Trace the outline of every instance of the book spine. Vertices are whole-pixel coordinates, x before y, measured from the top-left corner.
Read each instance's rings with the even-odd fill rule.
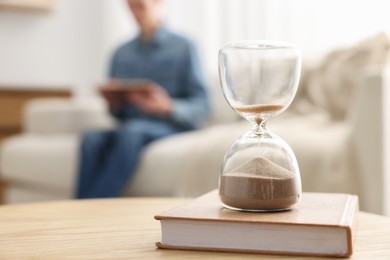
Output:
[[[339,224],[342,226],[346,227],[347,234],[348,252],[348,256],[351,256],[353,252],[353,244],[355,236],[355,234],[351,231],[356,230],[357,220],[357,215],[359,210],[358,197],[354,195],[348,195],[344,210]]]

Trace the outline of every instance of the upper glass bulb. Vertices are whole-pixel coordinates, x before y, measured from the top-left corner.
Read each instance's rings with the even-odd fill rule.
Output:
[[[262,41],[250,41],[246,42],[239,42],[226,45],[219,51],[219,70],[221,83],[224,95],[229,105],[238,113],[245,118],[255,126],[259,126],[263,122],[285,110],[291,103],[297,91],[299,81],[301,66],[301,57],[298,48],[285,43]]]

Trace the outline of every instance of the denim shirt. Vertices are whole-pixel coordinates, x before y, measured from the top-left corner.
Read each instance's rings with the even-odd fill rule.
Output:
[[[173,99],[173,111],[168,120],[180,127],[186,129],[192,129],[200,127],[204,122],[209,112],[209,103],[204,76],[201,69],[196,50],[193,44],[188,40],[167,30],[165,27],[161,26],[156,32],[152,40],[147,42],[143,41],[140,36],[124,44],[117,49],[114,54],[110,70],[110,77],[116,79],[146,78],[154,81],[166,89],[168,93]],[[145,115],[133,105],[128,105],[113,113],[113,115],[122,120],[140,117],[143,118],[152,116]]]

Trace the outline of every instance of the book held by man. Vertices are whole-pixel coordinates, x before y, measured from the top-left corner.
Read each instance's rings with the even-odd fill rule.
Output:
[[[157,89],[161,88],[158,84],[150,80],[140,78],[142,79],[111,80],[99,86],[99,92],[105,99],[108,103],[111,108],[117,108],[130,103],[134,102],[134,98],[141,99],[151,95]]]
[[[303,193],[301,202],[290,210],[279,212],[271,212],[257,213],[236,211],[224,208],[218,196],[218,191],[214,190],[200,197],[189,203],[175,207],[155,216],[155,219],[160,220],[162,231],[162,241],[156,243],[159,248],[172,249],[257,253],[341,257],[351,256],[357,221],[358,205],[358,197],[354,195],[337,193]]]
[[[150,90],[158,84],[148,79],[128,79],[126,80],[111,80],[107,83],[106,83],[99,87],[100,92],[104,95],[103,96],[107,94],[113,94],[118,95],[131,94],[137,92],[145,92],[152,91]]]

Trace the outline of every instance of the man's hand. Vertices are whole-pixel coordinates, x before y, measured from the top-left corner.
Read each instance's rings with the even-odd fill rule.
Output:
[[[167,117],[172,113],[173,103],[172,98],[168,94],[165,89],[160,86],[156,84],[149,84],[142,88],[132,90],[127,92],[127,101],[132,104],[139,108],[142,112],[149,115],[153,115]]]
[[[99,88],[100,93],[106,100],[111,110],[115,110],[119,108],[125,104],[126,102],[126,97],[120,82],[116,80],[111,80],[106,83]]]

